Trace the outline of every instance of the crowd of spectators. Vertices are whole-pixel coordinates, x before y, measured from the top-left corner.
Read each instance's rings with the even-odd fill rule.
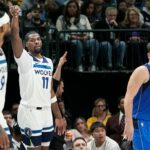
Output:
[[[148,0],[143,1],[135,0],[118,0],[120,1],[112,0],[71,0],[62,0],[64,1],[56,0],[57,1],[51,0],[23,0],[25,1],[17,0],[1,0],[9,6],[16,4],[20,5],[22,11],[20,13],[20,23],[21,29],[20,33],[23,39],[27,31],[33,30],[38,31],[41,35],[44,43],[43,46],[43,53],[52,56],[52,53],[55,53],[55,58],[52,59],[57,59],[64,51],[68,50],[68,60],[67,67],[80,72],[87,71],[93,72],[101,70],[132,70],[139,65],[146,62],[146,45],[149,40],[149,30],[148,32],[150,21],[150,1]],[[63,32],[63,30],[67,30],[67,32]],[[54,51],[50,53],[51,49]],[[61,34],[56,34],[59,32]]]
[[[85,143],[86,143],[87,149],[85,150],[90,150],[103,149],[110,150],[114,149],[115,150],[119,150],[123,140],[123,132],[125,124],[124,115],[124,97],[119,97],[118,102],[118,109],[117,113],[112,115],[109,110],[109,107],[106,102],[106,99],[102,98],[99,98],[94,101],[94,105],[92,110],[91,111],[91,116],[93,117],[85,118],[80,116],[75,118],[75,120],[71,119],[71,114],[66,110],[65,105],[62,94],[64,91],[64,86],[62,83],[62,79],[57,89],[57,95],[59,107],[62,112],[63,117],[67,127],[65,134],[60,136],[56,133],[55,133],[50,145],[49,150],[71,150],[75,149],[73,144],[76,139],[84,139]],[[24,144],[22,142],[22,138],[21,133],[19,127],[17,123],[17,112],[19,105],[18,103],[14,103],[11,109],[9,110],[3,110],[3,114],[10,129],[13,138],[13,142],[15,149],[16,150],[25,150],[26,148]]]

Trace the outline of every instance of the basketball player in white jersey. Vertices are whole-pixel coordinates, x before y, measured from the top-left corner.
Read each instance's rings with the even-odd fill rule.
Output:
[[[19,6],[13,6],[10,11],[12,16],[11,29],[11,35],[12,35],[11,39],[13,52],[18,66],[19,78],[20,90],[21,100],[20,105],[18,111],[18,123],[20,127],[23,137],[23,141],[26,146],[28,150],[48,150],[49,145],[53,135],[54,126],[53,125],[52,112],[54,113],[55,119],[55,127],[59,135],[63,134],[65,130],[63,120],[59,109],[57,104],[57,100],[52,87],[52,81],[53,65],[51,59],[44,57],[41,53],[42,43],[40,35],[36,32],[32,31],[28,33],[25,37],[25,45],[28,51],[28,52],[23,48],[22,41],[19,35]]]
[[[0,5],[0,148],[8,149],[6,148],[10,147],[11,141],[10,139],[9,141],[10,133],[10,132],[6,122],[3,116],[2,112],[5,102],[6,87],[7,83],[7,64],[5,55],[2,49],[2,45],[3,45],[6,35],[7,37],[10,33],[10,19],[8,15],[5,10],[6,8],[1,2]]]

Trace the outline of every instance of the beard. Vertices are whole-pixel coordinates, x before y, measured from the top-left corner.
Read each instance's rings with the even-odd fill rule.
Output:
[[[37,54],[41,53],[42,49],[42,47],[35,47],[34,49],[34,53]]]

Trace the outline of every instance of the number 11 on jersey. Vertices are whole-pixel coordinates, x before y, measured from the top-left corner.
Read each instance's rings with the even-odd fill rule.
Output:
[[[43,89],[47,89],[48,88],[49,78],[50,77],[42,77],[43,83]]]

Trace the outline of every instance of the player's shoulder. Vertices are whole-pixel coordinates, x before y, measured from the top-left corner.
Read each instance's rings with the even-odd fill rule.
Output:
[[[142,65],[138,67],[133,71],[135,72],[144,73],[145,72],[149,72],[150,69],[150,65],[148,64],[144,64],[146,65]]]
[[[0,58],[4,58],[5,56],[5,54],[2,48],[0,48]]]
[[[143,82],[147,82],[149,79],[149,73],[150,75],[149,71],[150,72],[147,66],[148,65],[143,65],[138,67],[133,71],[132,76],[134,79],[139,80],[139,79],[145,81]]]
[[[49,61],[53,61],[51,59],[45,56],[43,57],[45,58]]]
[[[43,56],[47,61],[48,63],[52,63],[52,59],[51,59],[47,57]]]

